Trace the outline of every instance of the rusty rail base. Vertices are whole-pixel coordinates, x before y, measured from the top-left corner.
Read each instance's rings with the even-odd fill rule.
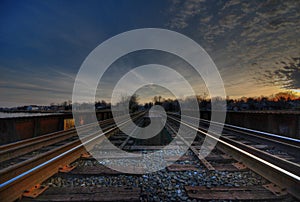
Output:
[[[60,167],[70,164],[79,158],[85,153],[87,152],[86,150],[93,148],[94,145],[98,144],[104,140],[106,136],[101,136],[96,141],[92,141],[86,145],[73,150],[62,157],[57,159],[52,162],[47,164],[24,176],[11,183],[6,186],[0,188],[0,196],[1,200],[6,201],[13,201],[21,197],[25,190],[36,185],[36,184],[40,184],[58,172]],[[54,152],[56,156],[60,155],[62,151],[58,150]],[[70,149],[74,148],[74,145],[70,144],[68,148]],[[114,131],[106,135],[108,136],[114,133]]]
[[[33,169],[31,164],[31,169],[24,172],[12,181],[11,182],[5,181],[5,185],[0,186],[0,197],[2,201],[13,201],[21,198],[25,190],[35,186],[35,185],[40,184],[58,172],[60,168],[73,162],[78,159],[84,154],[88,151],[92,149],[95,145],[100,143],[107,138],[108,138],[120,129],[116,127],[107,127],[107,129],[103,136],[96,137],[101,134],[94,134],[83,139],[85,143],[84,146],[81,144],[76,146],[77,143],[75,141],[67,145],[63,146],[51,151],[55,157],[48,161],[44,159],[42,162],[39,162],[38,166]],[[145,114],[145,112],[137,114],[133,119],[133,120],[137,119]],[[41,161],[41,159],[37,157],[36,161]],[[66,148],[67,146],[69,149],[68,151]]]
[[[80,140],[77,140],[57,148],[41,154],[36,156],[35,157],[22,162],[8,167],[0,171],[0,183],[3,183],[29,170],[34,167],[39,165],[57,156],[57,154],[65,152],[69,150],[74,147],[78,146],[81,143]]]
[[[285,172],[280,171],[269,164],[264,163],[261,161],[246,154],[247,153],[260,158],[260,153],[251,154],[251,151],[244,152],[244,153],[234,148],[242,149],[238,148],[240,146],[234,145],[234,146],[228,143],[223,140],[218,139],[217,148],[225,153],[230,155],[238,161],[242,162],[249,168],[253,171],[257,173],[273,183],[278,185],[281,187],[286,189],[288,193],[289,193],[298,199],[300,199],[300,181]],[[213,134],[209,134],[187,123],[180,122],[197,131],[211,140],[216,141],[216,140]],[[178,122],[178,120],[171,118],[172,119]],[[266,161],[268,160],[263,160]],[[276,163],[275,164],[277,167]]]
[[[283,188],[284,188],[292,195],[298,199],[300,199],[300,181],[297,180],[286,174],[279,171],[273,167],[272,167],[261,162],[246,155],[227,146],[219,142],[216,147],[225,153],[229,154],[235,159],[242,162],[249,168],[253,171],[262,176],[268,180],[278,185]]]
[[[44,138],[34,142],[33,143],[29,142],[25,144],[3,151],[0,152],[0,163],[4,161],[18,157],[25,154],[42,148],[46,146],[47,146],[60,142],[77,135],[76,131],[71,131],[63,133],[55,134],[51,137]]]
[[[47,146],[60,142],[77,135],[75,128],[74,128],[64,131],[60,131],[41,136],[28,139],[5,145],[0,146],[0,163],[7,160],[17,157],[36,150],[41,148]],[[109,123],[112,123],[112,119],[108,119],[108,120],[101,121],[97,123],[94,123],[81,126],[83,127],[78,128],[78,130],[86,130],[92,127],[96,126],[96,124],[105,125]]]
[[[235,159],[245,164],[249,168],[253,171],[262,176],[273,183],[278,185],[281,187],[286,189],[288,193],[289,193],[298,199],[300,199],[300,181],[296,179],[290,175],[285,172],[282,172],[272,166],[252,157],[233,148],[236,147],[240,149],[269,163],[271,160],[271,164],[278,166],[284,170],[285,166],[281,161],[275,162],[270,156],[270,155],[263,152],[260,153],[257,149],[253,149],[249,147],[245,146],[241,147],[233,144],[233,147],[228,146],[227,144],[231,145],[232,142],[228,143],[224,141],[219,140],[216,147],[225,153],[231,155]],[[296,170],[294,164],[292,166],[292,170]],[[200,132],[204,134],[202,130],[197,130]],[[205,137],[212,138],[207,136]],[[261,155],[263,156],[261,159]],[[295,171],[298,172],[300,171]]]
[[[0,174],[1,178],[0,179],[0,183],[2,183],[8,180],[13,178],[18,175],[23,173],[30,169],[43,163],[55,157],[59,154],[67,151],[81,144],[81,140],[78,139],[49,151],[40,154],[34,157],[29,159],[13,165],[1,170],[0,169]],[[94,134],[88,138],[92,138],[100,134]],[[105,128],[105,130],[108,130],[112,128],[112,126],[108,126],[110,127]]]

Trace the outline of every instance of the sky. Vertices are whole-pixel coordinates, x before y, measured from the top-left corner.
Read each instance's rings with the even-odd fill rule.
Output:
[[[71,99],[74,82],[77,74],[83,62],[92,50],[109,38],[126,31],[143,28],[157,28],[168,29],[186,35],[201,45],[208,53],[216,65],[223,80],[227,96],[234,98],[249,96],[269,95],[288,90],[300,93],[300,1],[290,0],[275,1],[271,0],[262,1],[258,0],[249,1],[235,0],[230,1],[214,0],[188,0],[184,1],[172,0],[135,0],[83,1],[33,0],[21,1],[0,1],[0,107],[8,107],[34,104],[41,105],[47,105],[51,103],[59,103]],[[201,94],[206,90],[202,80],[193,77],[193,72],[185,62],[169,54],[156,52],[143,51],[122,57],[111,66],[104,80],[99,83],[97,94],[99,98],[108,99],[112,89],[120,77],[132,68],[145,63],[149,57],[153,60],[172,66],[187,77],[197,94]],[[151,93],[151,87],[147,86],[145,90],[138,90],[144,95],[150,97],[157,93],[157,89]]]

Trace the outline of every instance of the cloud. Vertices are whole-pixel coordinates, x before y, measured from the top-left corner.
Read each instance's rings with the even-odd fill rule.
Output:
[[[173,5],[171,7],[170,11],[174,11],[176,13],[174,17],[170,20],[169,25],[172,28],[178,29],[182,29],[188,26],[188,23],[189,19],[196,15],[197,15],[202,12],[202,9],[205,8],[201,5],[206,1],[204,0],[186,0],[188,1],[181,2],[177,1],[173,1]],[[178,10],[178,8],[182,8]]]
[[[209,23],[210,21],[213,17],[212,15],[205,17],[200,19],[201,22],[204,23]]]
[[[241,24],[240,23],[239,21],[246,15],[231,14],[227,14],[229,15],[226,15],[222,18],[220,19],[219,24],[221,26],[223,26],[227,28],[232,29],[236,27],[236,26]]]
[[[61,102],[65,100],[71,99],[71,95],[74,81],[74,77],[72,73],[67,73],[60,71],[54,69],[63,69],[58,67],[54,68],[41,68],[39,71],[24,67],[15,71],[8,71],[5,76],[1,80],[0,87],[1,95],[0,106],[7,105],[8,102],[15,103],[19,103],[19,105],[28,104],[48,104],[52,102]]]
[[[230,0],[232,1],[227,1],[223,7],[222,10],[224,10],[230,8],[235,5],[240,4],[240,1],[238,0]]]
[[[267,70],[262,74],[260,79],[263,81],[265,85],[273,84],[283,88],[292,90],[293,89],[300,89],[300,57],[298,58],[289,58],[289,60],[285,61],[277,62],[277,65],[282,65],[282,67],[273,71],[269,70]]]
[[[204,3],[185,1],[191,6],[178,6],[175,12],[173,8],[173,13],[179,13],[174,16],[173,25],[179,25],[174,27],[178,29],[192,30],[192,36],[205,48],[213,59],[220,71],[222,77],[225,83],[227,93],[245,95],[250,93],[251,89],[265,89],[264,92],[285,89],[299,88],[299,69],[295,68],[285,70],[279,65],[275,64],[276,61],[289,61],[289,58],[295,58],[300,56],[300,40],[297,33],[300,33],[300,15],[299,11],[300,1],[249,1],[247,2],[238,0],[230,1],[218,1],[212,0]],[[199,8],[197,12],[190,12],[189,8]],[[243,90],[247,87],[247,91]]]

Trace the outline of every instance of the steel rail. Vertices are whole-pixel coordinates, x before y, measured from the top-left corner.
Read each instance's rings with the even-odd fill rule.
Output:
[[[0,183],[2,183],[24,172],[25,172],[35,166],[37,166],[45,161],[55,157],[56,156],[58,152],[57,151],[63,152],[68,150],[68,148],[71,148],[76,146],[80,144],[82,140],[78,139],[77,139],[58,147],[46,152],[40,154],[34,157],[10,166],[0,170],[0,174],[1,178],[0,179]],[[99,132],[95,132],[91,134],[90,134],[87,138],[91,137],[97,134]],[[114,126],[109,126],[104,130],[108,130]]]
[[[59,147],[53,149],[49,151],[41,153],[34,157],[10,166],[0,170],[0,174],[1,178],[0,179],[0,183],[2,183],[26,171],[32,168],[33,167],[38,165],[49,159],[54,158],[57,153],[54,152],[58,150],[62,151],[66,151],[67,149],[66,148],[70,145],[78,145],[87,138],[91,137],[96,134],[98,133],[96,131],[88,136],[80,139],[74,140]],[[112,125],[107,127],[102,129],[105,131],[108,130],[113,127]]]
[[[65,133],[63,132],[75,131],[75,128],[71,128],[67,130],[62,130],[55,132],[50,133],[43,135],[31,138],[14,142],[8,144],[0,145],[0,148],[1,150],[13,148],[23,144],[33,142],[43,138],[46,137],[52,136],[58,134]],[[87,126],[89,126],[96,123],[90,123],[77,127],[79,128],[83,128]],[[109,119],[107,120],[103,120],[103,122],[106,121],[111,120]],[[102,122],[101,120],[100,122]]]
[[[230,144],[235,145],[241,148],[246,151],[250,152],[255,155],[260,155],[265,160],[275,164],[281,167],[286,167],[287,170],[291,172],[300,176],[300,165],[297,163],[287,160],[283,158],[269,153],[251,146],[252,145],[247,145],[242,143],[237,140],[232,139],[227,137],[222,136],[218,137],[219,136],[212,131],[210,132],[217,136],[216,137],[230,143]],[[200,131],[200,129],[204,132],[206,132],[206,128],[199,127],[200,126],[196,125],[192,124],[192,126],[197,127]],[[295,149],[293,145],[290,146],[292,147],[290,148]]]
[[[281,144],[285,144],[288,146],[293,146],[298,148],[299,150],[300,148],[300,140],[288,137],[278,135],[266,132],[260,131],[242,127],[236,126],[229,124],[225,124],[223,125],[227,128],[224,129],[229,129],[233,131],[239,132],[243,132],[245,134],[258,137],[258,138],[270,140]],[[222,124],[217,122],[205,120],[206,119],[199,119],[202,121],[208,124],[212,123],[216,125],[222,125]]]
[[[218,122],[206,120],[207,119],[199,119],[199,120],[204,122],[207,124],[213,124],[221,126],[224,126],[226,130],[227,129],[233,130],[234,129],[232,128],[237,129],[233,131],[239,132],[243,132],[243,133],[248,135],[255,136],[258,138],[262,139],[266,139],[280,144],[285,144],[288,146],[293,146],[298,149],[300,149],[300,140],[294,138],[282,136],[275,134],[270,133],[252,129],[242,127],[224,123],[224,124]],[[197,118],[189,116],[183,115],[182,116],[193,119],[197,119]],[[167,113],[170,114],[179,116],[175,113]]]
[[[20,141],[6,145],[0,146],[0,163],[7,160],[14,158],[36,150],[41,148],[47,146],[60,142],[77,135],[75,128],[74,128],[64,131],[60,131],[41,136],[28,139]],[[95,127],[98,123],[99,122],[95,123],[92,123],[88,124],[78,127],[77,131],[78,130],[86,130],[90,128]],[[107,119],[109,120],[100,121],[99,123],[100,125],[104,125],[109,123],[113,121],[112,119]]]
[[[203,131],[198,128],[183,121],[180,121],[171,117],[167,117],[174,120],[190,128],[195,130],[200,133],[213,140],[218,141],[217,146],[226,153],[230,154],[234,158],[244,163],[248,167],[255,172],[261,175],[270,181],[284,188],[292,195],[299,199],[300,199],[300,176],[289,171],[281,167],[262,158],[261,155],[265,155],[260,152],[253,154],[250,150],[246,151],[239,146],[241,145],[234,145],[224,140],[219,139],[213,135]],[[290,165],[285,165],[288,166]]]
[[[0,198],[4,201],[13,201],[21,197],[25,190],[34,186],[41,183],[53,175],[58,172],[59,168],[63,166],[71,163],[77,159],[81,157],[82,154],[86,153],[86,148],[90,149],[104,140],[106,136],[110,136],[114,131],[119,130],[119,127],[113,127],[104,132],[98,135],[97,132],[83,138],[82,142],[78,144],[73,142],[50,151],[54,157],[43,159],[45,161],[39,163],[33,167],[23,172],[12,178],[7,180],[0,184]],[[127,124],[130,120],[126,120],[119,125],[120,126]],[[132,119],[136,119],[144,113],[138,115]],[[40,161],[40,158],[37,158],[36,161]]]
[[[64,131],[60,131],[40,136],[12,143],[5,145],[0,146],[0,163],[7,160],[12,159],[17,157],[28,153],[49,145],[55,144],[77,135],[78,130],[81,130],[79,131],[90,129],[99,125],[102,127],[113,122],[114,120],[112,117],[111,119],[107,119],[102,121],[95,122],[83,125],[76,128],[72,128]],[[133,116],[138,114],[139,112],[131,114],[133,115]]]

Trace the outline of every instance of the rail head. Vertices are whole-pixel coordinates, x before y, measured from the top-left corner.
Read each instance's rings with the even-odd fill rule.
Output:
[[[18,199],[22,194],[25,189],[29,188],[34,185],[42,182],[49,177],[50,177],[58,171],[58,167],[72,162],[80,157],[84,153],[86,152],[85,147],[93,147],[100,139],[100,141],[104,140],[105,135],[113,134],[113,131],[119,130],[119,127],[115,126],[99,134],[99,132],[95,132],[87,137],[85,137],[81,144],[75,146],[61,153],[59,153],[54,157],[37,165],[6,181],[0,184],[0,198],[6,201],[12,201]],[[127,124],[130,120],[126,120],[118,125],[121,126]],[[141,113],[131,119],[135,119],[145,114]]]
[[[256,172],[272,182],[286,188],[288,192],[300,200],[300,176],[265,160],[260,157],[253,154],[227,142],[218,138],[213,135],[199,129],[199,128],[189,124],[189,123],[184,122],[170,116],[169,118],[194,130],[218,142],[217,146],[222,148],[223,150],[227,152],[235,158],[243,162],[247,166],[255,172]]]

